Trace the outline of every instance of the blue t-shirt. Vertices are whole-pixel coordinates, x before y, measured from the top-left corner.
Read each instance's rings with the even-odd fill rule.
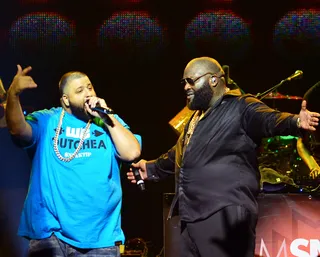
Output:
[[[40,239],[49,237],[53,233],[60,239],[71,245],[80,248],[96,248],[114,246],[116,241],[124,241],[124,236],[121,226],[121,215],[122,193],[120,177],[120,161],[110,135],[102,127],[92,122],[89,130],[86,134],[82,148],[73,160],[66,162],[59,160],[54,150],[54,138],[62,110],[62,107],[35,112],[25,118],[32,128],[32,144],[29,148],[34,148],[34,154],[28,194],[24,205],[18,235],[33,239]],[[87,123],[76,118],[72,115],[65,112],[58,141],[58,147],[60,154],[64,157],[68,157],[74,153],[78,145]],[[115,115],[119,122],[125,127],[129,129],[122,119]],[[141,145],[141,139],[137,134],[136,137]]]

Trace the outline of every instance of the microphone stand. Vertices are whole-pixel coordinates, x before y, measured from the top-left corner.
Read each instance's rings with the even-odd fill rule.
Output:
[[[264,98],[270,93],[274,91],[278,88],[283,84],[288,81],[288,79],[284,79],[286,80],[283,80],[279,83],[271,88],[262,93],[259,93],[255,96],[260,100],[262,100]]]

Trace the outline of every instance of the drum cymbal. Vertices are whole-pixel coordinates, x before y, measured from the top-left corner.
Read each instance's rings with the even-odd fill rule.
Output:
[[[297,96],[285,95],[278,92],[272,92],[268,94],[262,99],[268,99],[279,100],[283,99],[284,100],[302,100],[303,98],[299,96]]]

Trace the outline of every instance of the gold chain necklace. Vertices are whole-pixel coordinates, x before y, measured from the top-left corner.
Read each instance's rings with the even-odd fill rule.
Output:
[[[192,119],[189,123],[189,124],[184,140],[183,153],[185,152],[186,148],[188,145],[196,127],[200,119],[202,112],[198,110],[195,114]]]
[[[85,139],[85,137],[89,128],[90,128],[91,122],[91,120],[89,120],[81,137],[80,140],[79,144],[77,148],[73,154],[70,157],[66,158],[61,155],[58,148],[58,139],[62,125],[62,121],[65,113],[65,110],[62,110],[60,117],[60,118],[54,139],[54,150],[59,160],[66,162],[69,162],[76,157],[82,146]]]

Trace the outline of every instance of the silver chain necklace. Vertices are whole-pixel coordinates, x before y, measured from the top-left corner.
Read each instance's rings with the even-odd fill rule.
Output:
[[[79,144],[77,148],[73,154],[70,157],[66,158],[61,155],[58,148],[58,139],[62,125],[62,121],[65,113],[65,110],[62,110],[60,117],[60,119],[56,131],[54,139],[54,150],[59,160],[66,162],[69,162],[76,157],[82,146],[85,139],[85,137],[89,128],[90,128],[91,122],[91,120],[89,120],[81,137],[80,140]]]

